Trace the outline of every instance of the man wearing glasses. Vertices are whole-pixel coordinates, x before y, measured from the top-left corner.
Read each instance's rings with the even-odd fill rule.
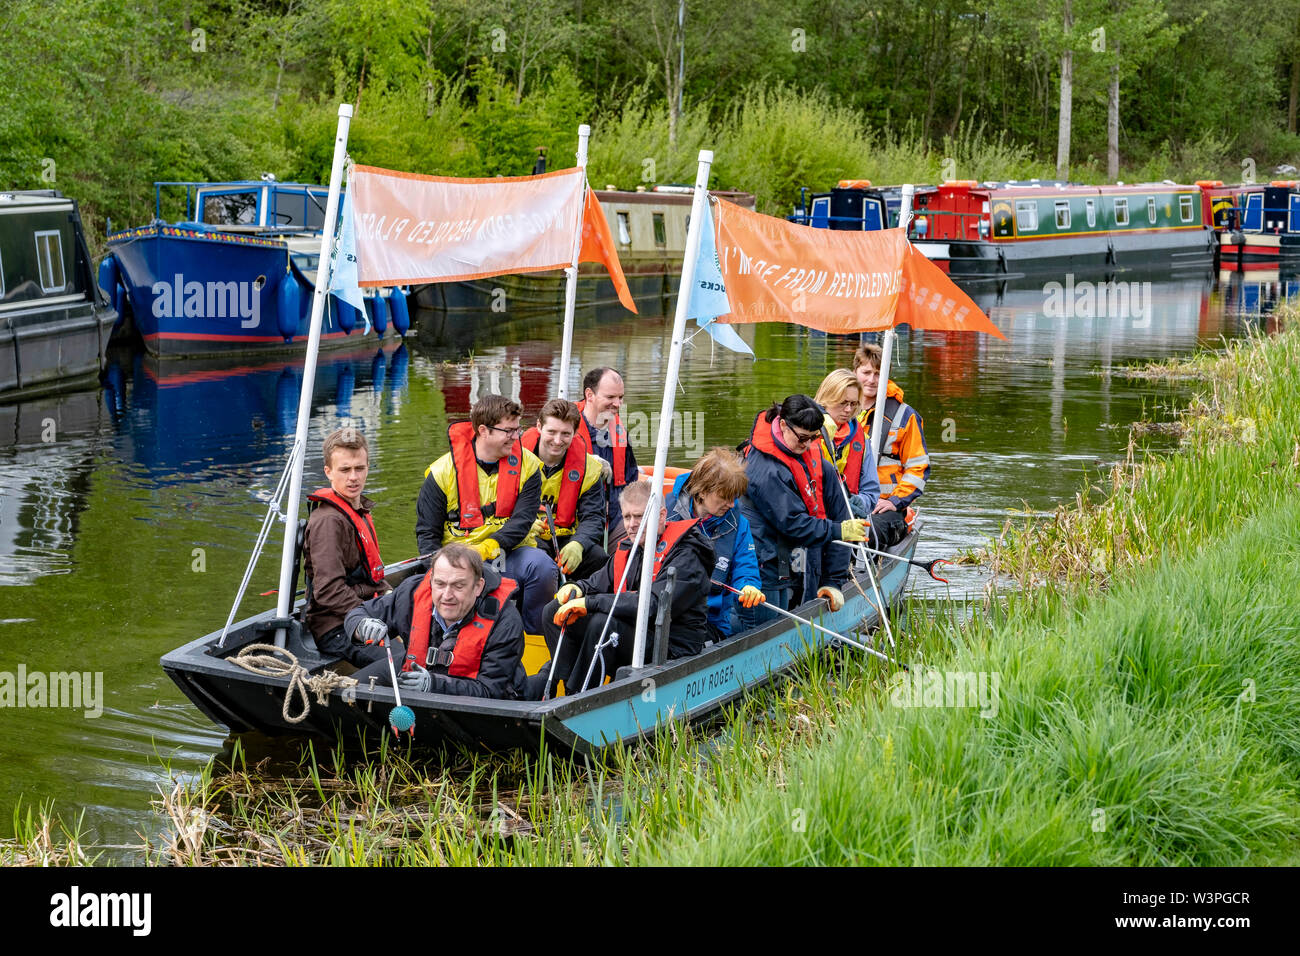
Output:
[[[802,546],[809,552],[809,567],[816,558],[819,573],[816,581],[809,580],[807,590],[816,587],[816,595],[828,599],[832,610],[839,610],[844,600],[840,586],[847,578],[851,549],[831,546],[834,540],[863,542],[867,536],[863,520],[852,518],[834,485],[839,479],[835,465],[823,456],[819,442],[823,419],[822,408],[808,395],[797,394],[757,415],[750,439],[743,445],[749,488],[740,501],[741,511],[749,522],[759,560],[762,589],[768,604],[788,610],[795,585],[791,567],[791,551]],[[748,629],[776,617],[761,605],[741,612],[741,623]]]
[[[533,528],[541,502],[542,461],[521,446],[520,405],[502,395],[488,394],[472,407],[470,421],[453,423],[447,431],[451,450],[430,465],[417,502],[416,536],[420,554],[428,555],[453,542],[473,548],[487,562],[504,556],[504,574],[519,584],[518,599],[526,633],[541,634],[541,610],[556,589],[559,574],[555,564],[536,544]]]

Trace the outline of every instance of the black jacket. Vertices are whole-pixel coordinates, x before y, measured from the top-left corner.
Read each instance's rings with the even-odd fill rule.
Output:
[[[429,669],[433,679],[432,693],[502,699],[519,697],[525,675],[521,663],[524,646],[524,633],[521,617],[512,600],[499,610],[483,653],[477,678],[450,677],[444,664]],[[377,617],[388,625],[390,636],[396,636],[408,643],[413,616],[415,590],[424,583],[425,575],[413,574],[387,595],[367,601],[349,612],[343,625],[350,638],[363,618]],[[485,588],[475,607],[439,641],[440,625],[435,618],[431,624],[430,647],[454,652],[459,629],[472,620],[500,584],[502,576],[492,568],[484,567]],[[395,659],[394,664],[400,668],[401,662]]]
[[[699,654],[709,636],[706,625],[707,604],[715,562],[715,554],[711,542],[696,525],[683,535],[668,556],[652,584],[649,603],[650,641],[653,642],[653,628],[668,568],[676,568],[669,635],[669,659]],[[590,578],[577,583],[583,593],[589,613],[607,613],[614,608],[612,628],[620,627],[621,639],[632,640],[634,636],[641,570],[641,549],[637,548],[627,559],[631,564],[624,593],[615,601],[614,590],[618,582],[614,572],[616,556],[611,556],[605,566]],[[631,546],[630,539],[624,539],[616,550],[626,553]]]

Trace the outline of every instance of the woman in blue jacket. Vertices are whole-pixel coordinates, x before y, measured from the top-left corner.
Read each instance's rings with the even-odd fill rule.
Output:
[[[737,499],[745,494],[748,484],[744,464],[738,455],[729,448],[712,449],[696,463],[691,471],[678,476],[666,503],[670,521],[701,517],[700,529],[711,539],[716,556],[713,587],[708,598],[707,625],[715,643],[724,640],[738,629],[737,603],[749,609],[764,601],[759,567],[748,521],[737,506]]]

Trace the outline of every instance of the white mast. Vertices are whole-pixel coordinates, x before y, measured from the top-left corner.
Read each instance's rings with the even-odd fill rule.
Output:
[[[882,357],[880,375],[875,401],[870,440],[874,451],[879,449],[892,353],[898,335],[892,327],[884,331],[882,338]],[[913,184],[903,184],[902,189],[899,222],[899,226],[906,236],[912,213],[913,199],[915,188]]]
[[[707,200],[707,187],[713,156],[712,150],[700,150],[698,168],[674,321],[672,341],[659,422],[651,496],[644,519],[648,526],[644,540],[632,667],[644,667],[649,613],[647,598],[650,593],[660,511],[662,507],[662,489],[684,339],[688,307],[695,279],[695,268],[700,248],[703,217],[711,214]]]
[[[588,145],[591,129],[589,125],[583,123],[578,129],[577,167],[582,171],[581,198],[572,249],[571,266],[565,270],[567,275],[565,301],[565,309],[558,397],[567,399],[573,328],[576,303],[576,293],[587,184],[585,170],[588,159]]]
[[[317,269],[310,327],[293,449],[294,459],[284,517],[284,543],[277,603],[277,618],[284,619],[291,613],[294,600],[292,588],[299,505],[313,390],[322,324],[332,266],[331,255],[333,250],[348,136],[353,109],[350,104],[341,104],[338,109],[338,121],[327,203],[321,238],[320,256]],[[276,634],[276,644],[283,646],[284,636],[282,631]],[[290,275],[282,281],[294,281]]]

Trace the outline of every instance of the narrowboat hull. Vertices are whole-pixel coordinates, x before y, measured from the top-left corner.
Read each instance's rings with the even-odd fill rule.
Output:
[[[613,682],[585,693],[541,702],[492,700],[432,694],[404,694],[401,701],[416,713],[415,742],[432,748],[450,743],[494,751],[546,747],[575,755],[593,755],[610,746],[646,738],[673,721],[706,719],[748,690],[769,683],[790,670],[803,653],[831,642],[823,633],[780,619],[704,650],[700,655],[618,674]],[[162,668],[208,718],[236,733],[256,731],[273,736],[289,734],[334,737],[340,730],[371,737],[390,733],[387,715],[396,702],[391,687],[358,686],[331,692],[323,705],[313,695],[307,716],[296,724],[283,716],[287,680],[251,673],[228,661],[244,645],[265,640],[271,612],[240,622],[231,631],[224,650],[217,651],[219,630],[162,657]],[[841,634],[878,625],[878,612],[862,593],[845,589],[845,605],[835,613],[820,599],[805,604],[795,612]],[[899,607],[910,567],[906,562],[881,559],[876,568],[886,605]],[[305,668],[314,673],[328,666],[310,644],[291,636],[289,645]],[[910,559],[916,550],[915,531],[890,551]],[[865,594],[872,591],[864,579]]]
[[[953,277],[993,277],[1139,267],[1166,261],[1174,271],[1203,269],[1214,263],[1215,249],[1213,237],[1208,230],[1198,228],[1190,230],[1135,234],[1117,234],[1004,242],[959,240],[937,241],[914,240],[915,247]]]

